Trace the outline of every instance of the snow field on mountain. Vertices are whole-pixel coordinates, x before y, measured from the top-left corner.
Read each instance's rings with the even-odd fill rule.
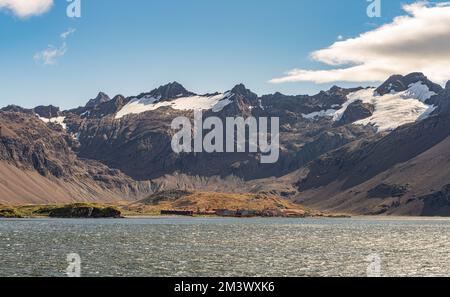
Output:
[[[58,124],[64,128],[62,129],[66,129],[67,128],[65,122],[64,124],[65,118],[64,116],[59,116],[61,117],[47,118],[39,117],[39,119],[46,123],[53,123]]]
[[[400,92],[393,92],[381,96],[375,92],[376,88],[369,88],[351,93],[347,96],[347,100],[339,110],[326,110],[302,115],[306,119],[313,119],[319,117],[330,117],[334,121],[339,121],[349,106],[356,101],[360,100],[364,103],[372,104],[376,109],[371,117],[354,122],[354,124],[365,125],[373,125],[379,132],[384,131],[391,131],[402,125],[424,119],[430,115],[437,107],[424,103],[436,93],[430,91],[428,87],[421,82],[416,83],[411,84],[407,90]]]
[[[212,110],[215,112],[219,112],[228,105],[232,103],[231,99],[233,95],[229,92],[211,96],[194,96],[177,98],[170,101],[159,101],[159,98],[147,97],[139,99],[138,98],[134,99],[126,105],[117,113],[115,118],[118,119],[130,114],[137,114],[158,109],[162,107],[170,107],[177,110]]]

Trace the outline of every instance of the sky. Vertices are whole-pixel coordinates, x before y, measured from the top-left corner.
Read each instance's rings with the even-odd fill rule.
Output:
[[[133,96],[172,81],[178,81],[189,90],[200,94],[228,90],[238,83],[243,83],[259,95],[277,92],[288,94],[313,94],[337,84],[344,87],[377,85],[391,74],[421,71],[442,85],[450,75],[450,4],[444,1],[418,2],[414,0],[381,0],[381,17],[368,17],[367,8],[371,3],[365,0],[164,0],[81,0],[81,17],[69,17],[67,13],[68,2],[64,0],[0,0],[0,106],[14,104],[29,108],[38,105],[52,104],[66,109],[83,105],[101,90],[111,96],[119,94]]]

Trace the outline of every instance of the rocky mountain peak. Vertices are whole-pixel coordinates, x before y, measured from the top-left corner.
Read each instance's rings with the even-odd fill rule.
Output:
[[[250,92],[246,87],[243,83],[239,84],[233,87],[234,88],[230,91],[235,94],[240,94],[244,95],[248,93],[249,92]]]
[[[331,93],[335,93],[343,91],[341,90],[343,89],[335,85],[333,85],[329,90],[328,92]]]
[[[38,106],[34,108],[34,112],[39,116],[43,118],[54,118],[60,116],[61,114],[60,108],[52,105],[48,105],[50,106]]]
[[[243,84],[237,84],[231,91],[231,93],[238,97],[240,97],[246,104],[253,105],[257,104],[258,99],[258,95],[252,92],[251,90],[247,89],[245,85]]]
[[[393,75],[378,88],[376,90],[377,94],[383,95],[388,94],[394,92],[401,92],[407,90],[411,84],[415,84],[416,83],[421,82],[428,87],[430,91],[434,92],[437,94],[442,91],[442,87],[434,83],[427,78],[424,74],[419,72],[414,72],[416,73],[411,73],[405,76],[399,75]]]
[[[450,92],[450,79],[446,84],[445,89],[447,92]]]
[[[49,118],[47,119],[58,117],[62,115],[62,112],[61,112],[59,107],[56,107],[52,105],[46,106],[38,106],[32,109],[28,109],[15,105],[8,105],[8,106],[1,108],[0,111],[4,112],[8,112],[21,113],[31,115],[36,115],[42,118]]]
[[[116,95],[115,98],[114,96],[112,100],[116,101],[119,100],[123,100],[127,98],[125,97],[124,96],[119,94],[120,95]]]
[[[87,108],[92,108],[97,106],[101,104],[109,101],[110,100],[111,100],[109,96],[106,94],[102,92],[99,92],[96,98],[89,100],[87,104],[86,105]]]
[[[1,108],[0,111],[5,112],[15,112],[29,114],[33,114],[33,110],[31,109],[26,109],[21,107],[17,105],[8,105],[8,106]]]
[[[159,87],[155,89],[148,93],[144,93],[140,94],[137,98],[140,99],[147,96],[150,96],[154,98],[157,98],[162,101],[165,101],[182,97],[187,97],[195,95],[195,94],[187,90],[179,83],[175,81],[175,82],[170,83]]]
[[[260,105],[258,95],[254,93],[250,90],[246,88],[245,84],[239,84],[234,86],[230,91],[226,92],[227,99],[231,101],[231,104],[226,105],[223,109],[221,113],[222,116],[230,116],[228,117],[242,116],[246,117],[251,115],[252,108]]]

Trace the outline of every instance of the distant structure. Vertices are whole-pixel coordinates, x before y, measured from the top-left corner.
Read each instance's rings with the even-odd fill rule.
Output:
[[[161,210],[161,215],[171,215],[188,216],[194,216],[194,211],[186,211],[168,210]]]

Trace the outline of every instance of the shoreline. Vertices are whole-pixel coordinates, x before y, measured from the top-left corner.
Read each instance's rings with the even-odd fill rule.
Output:
[[[185,212],[189,214],[162,214],[160,210],[152,209],[141,210],[132,209],[124,205],[112,204],[82,203],[62,205],[34,205],[10,206],[0,205],[0,219],[68,219],[72,218],[77,219],[129,219],[133,220],[146,219],[175,219],[180,218],[203,219],[228,218],[241,219],[264,218],[289,218],[306,219],[310,218],[317,219],[343,219],[366,220],[370,219],[382,221],[383,220],[401,220],[405,221],[410,220],[418,221],[422,220],[445,221],[449,221],[450,217],[440,216],[431,216],[371,215],[366,215],[339,213],[330,213],[306,209],[301,214],[289,212],[289,209],[280,209],[272,211],[251,211],[250,209],[251,214],[240,211],[230,211],[221,216],[220,212],[207,214],[184,210],[179,213]]]
[[[313,217],[336,218],[346,218],[351,217],[347,214],[341,213],[328,213],[289,204],[281,205],[271,205],[267,206],[242,204],[238,205],[230,203],[228,205],[222,204],[223,208],[214,208],[209,206],[195,210],[192,208],[173,208],[172,205],[150,205],[140,204],[136,205],[124,204],[78,203],[57,205],[59,204],[35,205],[12,206],[0,205],[0,218],[14,218],[18,219],[23,218],[78,218],[82,219],[99,218],[143,218],[148,217],[153,218],[176,217],[208,218],[213,217],[221,218],[225,217],[234,218],[279,217],[288,218],[304,218]]]
[[[97,220],[106,219],[115,219],[119,220],[124,219],[130,219],[134,220],[145,219],[174,219],[178,218],[201,219],[213,219],[217,218],[234,219],[249,219],[264,218],[271,219],[269,218],[292,219],[309,219],[313,218],[320,219],[347,219],[354,218],[351,216],[345,216],[341,215],[337,216],[310,216],[298,217],[276,216],[251,216],[247,217],[239,216],[222,216],[216,215],[204,216],[200,216],[164,215],[127,215],[120,217],[97,217],[99,218],[91,217],[61,217],[39,216],[10,217],[0,217],[0,220],[15,219],[15,220],[38,219],[78,219],[82,220],[93,219]]]
[[[306,220],[310,219],[319,220],[330,220],[349,219],[357,221],[359,220],[390,221],[450,221],[450,217],[434,217],[428,216],[424,217],[418,216],[375,216],[371,215],[367,216],[362,215],[358,215],[343,217],[328,217],[320,216],[298,217],[234,217],[212,216],[175,216],[153,215],[144,215],[140,216],[126,216],[119,218],[60,218],[56,217],[40,216],[16,218],[10,218],[0,217],[0,221],[10,221],[43,220],[100,220],[150,220],[165,219],[169,220],[178,219],[190,219],[194,220],[209,219],[237,219],[241,220],[264,219]]]

